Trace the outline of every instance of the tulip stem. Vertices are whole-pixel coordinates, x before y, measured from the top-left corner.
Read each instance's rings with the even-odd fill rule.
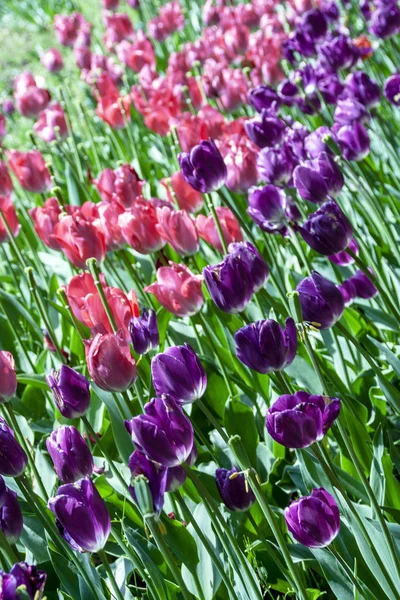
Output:
[[[289,226],[288,228],[291,240],[294,248],[296,252],[299,256],[308,276],[312,275],[311,274],[311,269],[308,262],[306,255],[300,241],[297,236],[294,230]]]
[[[117,333],[118,329],[115,322],[114,317],[108,303],[100,278],[101,273],[97,263],[96,259],[92,257],[87,260],[86,263],[93,278],[95,286],[97,290],[102,304],[107,316],[112,329],[114,333]]]
[[[102,562],[109,579],[112,588],[115,596],[118,600],[124,600],[124,597],[121,592],[115,579],[113,572],[111,568],[106,554],[103,548],[97,552]]]
[[[354,586],[363,597],[365,597],[365,592],[360,584],[358,580],[354,575],[352,571],[349,566],[336,550],[332,543],[327,549],[336,559],[342,567],[347,576]],[[371,591],[368,589],[369,598],[370,597]],[[373,597],[376,600],[376,596],[373,595]]]
[[[84,338],[81,331],[81,326],[79,322],[76,318],[69,303],[68,298],[66,292],[64,288],[59,288],[57,291],[57,295],[61,302],[63,306],[68,312],[71,319],[72,323],[75,328],[83,345],[84,343]]]
[[[228,254],[228,250],[225,238],[219,218],[213,201],[212,194],[206,193],[205,195],[204,193],[209,208],[212,214],[219,236],[223,250],[223,254],[226,255]]]
[[[8,562],[11,568],[14,564],[19,562],[20,558],[17,552],[14,548],[12,544],[9,543],[4,533],[0,529],[0,547],[2,550],[5,557]]]

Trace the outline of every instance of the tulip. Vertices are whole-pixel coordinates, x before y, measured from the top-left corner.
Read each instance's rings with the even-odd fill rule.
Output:
[[[119,218],[125,211],[119,204],[102,202],[96,205],[98,212],[101,228],[104,232],[106,248],[107,251],[113,251],[118,250],[123,247],[125,243],[119,223]]]
[[[249,487],[246,481],[244,473],[239,472],[238,467],[234,467],[230,470],[223,468],[218,468],[215,473],[215,478],[217,487],[222,500],[229,510],[234,511],[246,511],[255,503],[255,496],[253,492]]]
[[[0,446],[1,450],[0,457],[0,475],[11,477],[17,477],[23,473],[27,465],[28,460],[25,452],[18,442],[15,439],[13,430],[8,425],[4,418],[0,416]]]
[[[25,562],[21,562],[13,565],[8,574],[0,570],[0,588],[4,594],[4,600],[42,600],[47,576],[45,572],[39,569],[34,565],[29,565]]]
[[[13,114],[15,110],[14,102],[10,99],[7,99],[3,101],[2,105],[2,109],[4,113],[4,114],[9,115]]]
[[[332,255],[345,250],[348,246],[352,239],[353,233],[352,226],[337,204],[333,200],[323,204],[319,209],[309,216],[307,220],[299,230],[303,238],[309,246],[318,252],[326,256]]]
[[[280,148],[265,148],[260,151],[257,158],[257,169],[260,179],[268,183],[280,186],[289,182],[296,164],[294,157],[287,146],[284,145]]]
[[[323,488],[313,489],[310,496],[302,497],[285,509],[284,513],[286,522],[289,530],[297,542],[302,544],[311,548],[322,548],[328,546],[335,538],[339,532],[340,526],[340,516],[337,504],[332,496]]]
[[[322,329],[326,329],[333,326],[339,320],[343,313],[344,307],[343,298],[340,292],[332,282],[325,278],[314,270],[311,275],[300,282],[296,288],[299,293],[303,316],[304,321],[316,324]]]
[[[131,472],[132,480],[130,492],[137,503],[137,500],[134,488],[135,488],[135,478],[139,475],[144,475],[148,481],[149,488],[153,501],[153,505],[154,511],[158,514],[160,514],[162,510],[164,502],[164,495],[166,491],[167,483],[167,474],[170,469],[155,462],[146,457],[141,451],[135,450],[130,457],[128,465]]]
[[[131,318],[129,325],[129,330],[133,347],[136,353],[143,355],[156,348],[159,344],[159,336],[156,313],[153,309],[143,308],[141,316],[135,316]]]
[[[262,374],[283,370],[293,362],[297,351],[298,344],[296,327],[292,318],[287,318],[285,325],[285,329],[282,329],[278,323],[271,319],[258,321],[249,325],[243,327],[237,331],[235,335],[236,351],[238,357],[246,366]]]
[[[171,467],[167,469],[167,474],[166,491],[168,492],[175,491],[185,483],[186,479],[186,475],[185,471],[183,467],[179,465],[180,466]],[[198,452],[195,444],[194,443],[192,449],[186,460],[186,464],[190,466],[194,465],[198,457]]]
[[[246,192],[249,188],[257,183],[258,176],[257,173],[257,157],[256,146],[244,135],[238,136],[234,134],[230,136],[227,134],[221,141],[219,145],[222,153],[227,170],[226,185],[228,189],[236,193]]]
[[[216,207],[216,211],[219,223],[221,227],[224,239],[228,245],[233,242],[241,242],[243,237],[238,220],[229,208],[225,207]],[[215,220],[211,214],[208,218],[204,214],[199,214],[196,219],[196,226],[200,237],[223,254],[223,248]]]
[[[173,1],[167,3],[159,9],[159,15],[148,22],[149,34],[155,39],[161,42],[165,41],[166,38],[174,32],[180,30],[184,27],[185,19],[180,5],[178,1]]]
[[[267,411],[266,426],[268,432],[275,441],[289,448],[305,448],[322,439],[333,424],[340,412],[341,404],[339,398],[329,398],[325,396],[311,395],[303,391],[298,391],[293,395],[286,394],[279,397]]]
[[[361,122],[355,122],[350,125],[343,126],[335,130],[335,137],[342,151],[344,158],[347,160],[361,161],[369,154],[370,146],[370,139],[367,131]]]
[[[158,223],[157,210],[153,202],[144,199],[140,197],[136,199],[132,207],[119,217],[118,222],[123,236],[126,242],[139,253],[144,254],[148,254],[160,250],[166,243],[164,239],[160,234],[157,228]]]
[[[6,402],[15,395],[17,387],[17,382],[15,362],[13,355],[9,352],[0,350],[0,403]]]
[[[353,257],[345,251],[343,251],[329,256],[328,257],[330,261],[341,266],[346,266],[352,264],[354,261]],[[358,245],[355,239],[353,237],[348,244],[348,248],[355,254],[358,255],[359,251]]]
[[[261,148],[280,145],[283,140],[286,125],[276,114],[273,110],[262,109],[261,118],[255,118],[245,122],[245,129],[248,136],[255,144]]]
[[[54,465],[55,470],[59,479],[64,483],[73,483],[84,477],[91,475],[94,467],[92,455],[85,441],[77,429],[72,426],[61,426],[54,430],[46,440],[46,446]]]
[[[378,289],[374,285],[370,278],[362,271],[358,271],[348,280],[351,282],[355,289],[356,296],[365,299],[370,299],[374,297],[378,294]]]
[[[349,74],[345,80],[345,87],[343,95],[343,98],[349,98],[357,101],[364,105],[367,108],[372,108],[379,104],[380,98],[380,89],[378,84],[365,73],[361,71],[357,71]]]
[[[184,264],[176,264],[171,262],[169,266],[160,267],[156,272],[157,281],[144,289],[147,293],[152,293],[166,310],[178,316],[191,316],[197,313],[200,309],[204,301],[201,288],[202,276],[194,275]]]
[[[167,394],[173,397],[179,405],[193,402],[202,397],[205,392],[207,385],[207,377],[203,367],[195,352],[186,342],[184,345],[172,347],[154,357],[151,362],[151,369],[154,388],[159,396]]]
[[[259,291],[265,284],[269,276],[269,270],[264,259],[255,247],[251,243],[246,241],[246,242],[231,243],[228,247],[228,251],[231,256],[241,261],[247,265],[253,281],[254,292]]]
[[[307,200],[318,204],[324,201],[328,195],[335,195],[342,189],[344,182],[343,175],[339,167],[332,157],[323,151],[318,158],[311,161],[307,161],[304,165],[297,166],[294,172],[294,183],[300,196]]]
[[[8,196],[12,193],[13,189],[13,185],[6,163],[0,160],[0,196]]]
[[[0,529],[9,544],[13,544],[17,542],[22,532],[23,526],[23,519],[21,510],[17,498],[17,494],[6,487],[6,490],[2,497],[2,501],[0,504]]]
[[[119,43],[116,48],[116,53],[121,63],[125,64],[129,68],[136,73],[140,73],[142,69],[147,66],[154,67],[156,61],[154,48],[152,43],[146,36],[142,30],[138,30],[132,44],[125,40],[124,40]]]
[[[324,72],[324,75],[318,79],[317,86],[324,100],[329,104],[335,105],[338,99],[341,95],[343,91],[344,86],[338,76],[334,73]]]
[[[203,269],[203,276],[211,298],[218,308],[225,312],[231,313],[242,312],[250,301],[254,290],[254,285],[249,266],[246,261],[242,260],[239,256],[235,256],[228,254],[221,263],[213,266],[208,266]]]
[[[44,67],[50,72],[55,73],[59,72],[64,66],[62,56],[60,52],[57,48],[50,48],[41,55],[41,62]]]
[[[271,109],[278,110],[281,103],[279,97],[277,93],[272,87],[264,85],[260,85],[251,90],[248,94],[248,100],[249,102],[257,112],[261,113],[263,109]]]
[[[394,74],[387,79],[385,83],[384,90],[384,95],[392,104],[396,106],[400,106],[400,74]]]
[[[68,136],[68,129],[64,111],[60,103],[57,102],[52,104],[46,109],[41,112],[37,121],[33,128],[35,133],[43,140],[48,143],[60,138],[64,138]]]
[[[375,10],[373,11],[370,24],[368,29],[377,37],[383,39],[388,38],[399,33],[400,29],[400,10],[396,2],[390,2],[389,4],[380,6]]]
[[[286,225],[286,219],[287,197],[282,189],[273,185],[268,185],[261,188],[252,187],[249,191],[248,201],[249,205],[247,212],[254,222],[263,230],[269,233],[280,233],[284,234],[287,230]]]
[[[356,121],[366,124],[370,121],[370,115],[365,106],[353,98],[348,98],[338,100],[334,115],[335,123],[342,125],[350,125]]]
[[[8,163],[22,187],[27,191],[41,193],[46,191],[51,185],[51,180],[50,173],[45,163],[41,151],[35,150],[28,152],[21,152],[14,150],[10,150],[6,152]]]
[[[339,34],[338,36],[319,45],[318,52],[320,56],[320,61],[323,66],[332,71],[336,72],[342,69],[347,69],[354,65],[359,58],[359,53],[357,48],[351,39],[343,34]]]
[[[53,370],[51,374],[46,377],[47,383],[53,395],[54,400],[58,409],[64,417],[70,419],[77,418],[84,415],[88,410],[90,402],[90,385],[88,380],[81,374],[66,365],[62,365],[60,371]]]
[[[21,115],[28,117],[36,117],[40,112],[46,108],[50,101],[51,95],[47,89],[39,88],[36,84],[29,87],[22,93],[14,95],[17,108]]]
[[[59,43],[64,46],[73,46],[77,39],[79,33],[83,30],[90,30],[90,24],[86,22],[82,14],[75,12],[71,13],[73,14],[67,15],[56,14],[54,18],[54,28],[56,37]]]
[[[0,218],[0,243],[1,243],[9,239],[9,235],[3,220],[4,218],[11,231],[12,236],[16,237],[18,234],[20,226],[14,205],[12,201],[10,196],[0,196],[0,212],[3,218]]]
[[[78,213],[72,215],[68,215],[61,218],[54,228],[54,237],[62,250],[70,262],[78,268],[83,269],[87,268],[86,261],[90,258],[95,258],[100,263],[105,257],[106,249],[104,232],[97,227],[95,223],[85,219]]]
[[[158,221],[156,228],[161,237],[166,240],[179,255],[184,256],[192,255],[197,253],[199,249],[199,239],[193,218],[185,211],[177,211],[166,206],[157,208],[157,215]]]
[[[354,299],[355,299],[357,295],[355,287],[352,282],[350,277],[350,279],[346,280],[341,284],[337,286],[343,297],[344,303],[346,306],[352,303]]]
[[[56,523],[61,534],[73,549],[82,552],[97,552],[103,549],[109,536],[111,528],[110,517],[105,504],[92,481],[88,478],[84,478],[73,484],[64,484],[58,488],[57,495],[49,500],[48,507],[56,517]]]
[[[49,197],[44,203],[42,207],[36,207],[29,210],[29,214],[33,220],[34,228],[37,234],[46,246],[55,250],[60,250],[60,245],[54,235],[54,229],[59,220],[62,210],[56,197]]]
[[[190,152],[193,147],[199,144],[201,140],[205,140],[209,137],[207,125],[198,115],[194,115],[189,112],[179,116],[177,124],[177,131],[176,131],[181,149],[186,153]]]
[[[203,204],[203,198],[201,193],[191,187],[184,179],[181,171],[176,171],[170,178],[161,180],[162,185],[166,188],[169,201],[173,204],[175,199],[175,197],[180,209],[190,212],[195,212],[201,208]],[[174,196],[171,192],[169,184],[173,190]]]
[[[129,95],[122,97],[117,97],[112,94],[106,95],[98,99],[98,103],[96,109],[96,115],[106,123],[113,129],[120,129],[125,127],[127,123],[131,119],[130,112],[130,97]]]
[[[104,23],[106,27],[106,31],[103,40],[107,50],[111,51],[115,45],[124,40],[133,38],[134,32],[132,23],[128,15],[124,13],[105,13],[104,18]]]
[[[116,334],[96,334],[94,338],[86,344],[86,358],[89,374],[97,386],[104,390],[112,392],[124,392],[133,384],[137,376],[136,362],[131,355],[129,345],[123,333],[120,329]]]
[[[99,180],[95,180],[96,187],[102,199],[107,202],[115,202],[125,209],[132,207],[136,199],[141,195],[144,182],[139,177],[135,169],[128,164],[125,164],[114,170],[107,168],[102,172]]]
[[[184,180],[192,186],[196,190],[202,193],[209,193],[220,188],[225,182],[227,175],[227,169],[223,159],[213,140],[202,141],[188,153],[181,153],[178,158]]]
[[[324,38],[327,32],[328,28],[328,23],[325,14],[321,10],[317,9],[312,9],[304,14],[301,20],[300,28],[309,37],[314,40],[318,40]]]
[[[311,133],[305,136],[304,143],[304,148],[309,158],[313,159],[317,158],[323,153],[331,154],[331,151],[327,143],[326,143],[332,136],[331,130],[325,126],[321,126]]]
[[[173,467],[181,464],[186,461],[192,450],[194,441],[194,436],[192,424],[181,408],[172,397],[164,395],[160,398],[154,398],[143,407],[145,412],[129,421],[125,421],[125,425],[137,449],[144,453],[150,459],[165,467]]]

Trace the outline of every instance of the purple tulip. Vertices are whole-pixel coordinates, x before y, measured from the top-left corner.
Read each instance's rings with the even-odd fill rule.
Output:
[[[2,476],[0,474],[0,508],[2,507],[5,501],[8,489],[4,480]]]
[[[290,79],[284,79],[278,87],[278,95],[281,100],[286,106],[290,106],[294,105],[299,94],[299,89],[297,85]]]
[[[318,9],[312,9],[304,14],[302,18],[300,26],[301,30],[313,40],[319,40],[325,37],[327,33],[328,27],[328,22],[326,17],[322,11]]]
[[[340,127],[341,128],[334,128],[335,137],[340,147],[344,157],[347,160],[361,161],[363,159],[369,154],[370,146],[370,141],[368,133],[363,125],[358,122],[354,122],[353,124]]]
[[[22,533],[23,525],[23,519],[21,510],[17,498],[17,494],[10,489],[6,488],[5,492],[2,499],[0,509],[0,529],[9,543],[12,544],[16,543]]]
[[[287,231],[286,222],[287,197],[282,189],[273,185],[268,185],[261,188],[252,187],[249,191],[248,201],[249,205],[247,212],[254,222],[263,230],[269,233],[279,233],[283,234]]]
[[[311,548],[322,548],[328,546],[335,538],[339,532],[340,526],[340,516],[338,507],[334,498],[323,488],[313,489],[310,496],[302,497],[298,500],[293,502],[284,511],[285,518],[289,531],[293,536],[296,541]]]
[[[175,491],[185,483],[186,479],[186,474],[184,469],[180,466],[176,466],[167,469],[167,476],[166,491],[168,492]],[[195,444],[193,444],[193,447],[186,461],[187,465],[192,466],[196,461],[198,456],[198,452]]]
[[[370,278],[362,271],[358,270],[349,280],[353,285],[356,292],[356,296],[365,299],[370,299],[374,297],[378,294],[378,289],[374,285]],[[372,276],[374,276],[372,272],[371,269]]]
[[[288,127],[285,133],[285,145],[292,154],[294,158],[301,161],[307,158],[305,147],[305,139],[309,136],[309,132],[307,128],[297,122],[293,122],[290,127]]]
[[[360,11],[364,17],[366,21],[369,21],[372,15],[370,0],[361,0],[360,5]]]
[[[237,467],[234,467],[230,470],[223,468],[218,468],[215,473],[216,484],[222,500],[229,510],[234,511],[246,511],[255,503],[255,495],[246,482],[245,475],[239,471]]]
[[[309,158],[314,159],[316,158],[323,152],[330,154],[331,150],[326,142],[326,140],[332,137],[331,132],[329,128],[325,126],[321,126],[311,133],[306,136],[304,140],[304,147],[307,153]]]
[[[46,381],[52,392],[57,407],[63,416],[70,419],[77,418],[84,415],[88,410],[90,402],[90,385],[88,379],[73,369],[63,364],[59,372],[53,370],[51,374],[46,377]]]
[[[159,343],[159,336],[156,313],[153,309],[142,308],[142,315],[139,317],[132,317],[129,324],[129,330],[133,347],[136,353],[142,355],[158,347]]]
[[[372,108],[379,104],[380,98],[380,90],[379,85],[364,72],[362,71],[358,71],[349,74],[345,80],[345,88],[342,96],[344,99],[349,98],[357,101],[364,105],[367,108]]]
[[[0,584],[1,596],[3,600],[17,600],[21,599],[38,600],[42,599],[47,576],[45,572],[40,570],[34,565],[29,565],[25,562],[14,564],[8,574],[0,570]],[[25,594],[22,598],[20,592],[22,588]]]
[[[196,190],[202,193],[208,193],[218,189],[223,186],[227,177],[227,169],[221,154],[212,139],[208,141],[202,141],[197,145],[193,147],[190,153],[181,153],[178,158],[184,180],[188,183]]]
[[[337,75],[338,74],[332,73],[325,73],[324,75],[319,77],[317,85],[320,92],[325,101],[329,104],[336,104],[339,97],[343,92],[344,86]]]
[[[352,98],[346,98],[338,101],[334,114],[335,123],[342,125],[350,125],[354,122],[357,121],[361,123],[368,124],[370,120],[370,114],[363,104]]]
[[[354,260],[351,255],[344,251],[328,256],[329,260],[340,266],[347,266],[353,264]],[[347,247],[354,253],[358,256],[359,250],[358,244],[355,239],[352,238]]]
[[[335,196],[340,192],[344,184],[344,179],[340,168],[331,155],[327,153],[323,152],[315,159],[306,162],[302,165],[297,166],[294,172],[294,184],[300,196],[306,200],[318,204],[322,202],[329,196]]]
[[[283,185],[287,184],[292,176],[293,170],[296,165],[295,159],[289,148],[284,145],[280,148],[265,148],[260,151],[257,157],[257,169],[260,179],[268,183],[276,185]]]
[[[135,450],[130,457],[128,465],[132,476],[132,482],[130,488],[131,494],[137,503],[137,498],[134,490],[135,484],[135,478],[139,475],[144,475],[147,479],[150,492],[152,496],[154,511],[158,514],[160,514],[162,510],[164,502],[164,495],[166,491],[167,477],[167,472],[171,469],[161,466],[161,465],[150,460],[144,454],[138,450]]]
[[[396,106],[400,106],[400,74],[396,73],[388,78],[385,83],[384,90],[384,95],[392,104]]]
[[[300,282],[296,288],[299,293],[304,322],[318,323],[321,329],[326,329],[333,326],[339,320],[343,313],[344,307],[343,296],[333,283],[314,270],[311,275]]]
[[[322,439],[333,424],[340,412],[341,404],[339,398],[330,398],[323,396],[311,395],[303,391],[298,391],[293,395],[286,394],[279,397],[267,411],[266,426],[268,432],[275,441],[289,448],[305,448]]]
[[[379,38],[385,39],[399,33],[400,31],[400,10],[397,3],[391,3],[385,6],[381,6],[374,11],[373,11],[369,27],[369,31]]]
[[[57,495],[49,500],[48,507],[56,517],[56,524],[61,534],[73,549],[82,552],[97,552],[104,548],[110,533],[111,527],[110,517],[104,501],[98,492],[93,482],[87,477],[73,484],[66,484],[59,487]]]
[[[299,230],[303,238],[310,247],[321,254],[328,256],[345,250],[348,246],[352,238],[353,232],[352,227],[350,222],[339,207],[334,201],[328,201],[322,205],[319,209],[309,216],[307,220]]]
[[[244,127],[248,137],[260,148],[277,146],[282,142],[284,135],[286,125],[276,114],[274,110],[263,109],[260,117],[256,117],[252,119],[245,121]]]
[[[185,345],[172,347],[154,357],[151,362],[151,368],[153,383],[155,389],[158,396],[165,394],[172,396],[178,404],[184,404],[193,402],[202,397],[205,392],[207,385],[207,376],[203,367],[197,355],[190,345],[184,344]]]
[[[328,70],[335,72],[341,69],[347,69],[353,66],[357,61],[359,57],[359,52],[350,37],[340,34],[331,40],[325,42],[319,46],[318,51],[320,58],[321,65]]]
[[[14,436],[14,432],[8,425],[4,418],[0,416],[0,474],[9,477],[17,477],[23,473],[27,465],[28,460],[25,452]]]
[[[283,370],[293,362],[297,351],[298,344],[296,327],[293,318],[287,318],[285,324],[285,330],[275,321],[271,319],[258,321],[249,325],[243,327],[237,331],[234,337],[236,345],[236,352],[239,360],[251,369],[263,374]]]
[[[129,421],[125,421],[125,425],[136,447],[150,459],[166,467],[173,467],[181,464],[186,461],[193,447],[194,436],[192,424],[181,408],[172,397],[165,395],[161,398],[155,398],[144,406],[145,413],[135,417]]]
[[[203,269],[203,275],[206,286],[213,301],[220,310],[229,313],[235,313],[243,311],[251,299],[254,289],[254,285],[248,264],[239,258],[230,254],[228,254],[221,263],[215,265],[211,265]]]
[[[352,303],[353,301],[356,297],[357,296],[355,287],[351,281],[351,278],[350,278],[346,280],[341,284],[337,286],[343,297],[344,303],[346,306]]]
[[[273,109],[277,111],[280,105],[280,101],[279,97],[277,93],[272,87],[264,85],[259,85],[249,91],[248,96],[248,101],[253,107],[257,112],[261,113],[263,109]]]
[[[322,7],[322,11],[324,15],[329,22],[333,22],[338,20],[340,16],[339,8],[338,7],[335,1],[327,1],[323,3]]]
[[[72,426],[60,426],[47,438],[46,443],[47,449],[53,462],[55,470],[59,479],[65,483],[72,483],[92,474],[94,466],[92,454],[86,442],[76,428]]]
[[[241,261],[247,265],[252,279],[254,293],[258,292],[265,284],[269,276],[269,270],[264,259],[254,245],[246,241],[244,242],[233,242],[228,245],[228,252],[233,258]]]

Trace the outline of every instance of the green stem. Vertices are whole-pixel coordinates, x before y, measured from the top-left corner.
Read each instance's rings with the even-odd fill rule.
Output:
[[[86,263],[93,278],[95,286],[99,294],[100,299],[114,333],[118,332],[118,328],[115,322],[115,320],[106,298],[104,290],[102,284],[100,280],[100,270],[98,266],[97,262],[95,258],[89,258]]]
[[[119,589],[105,552],[103,548],[97,552],[102,562],[109,579],[112,588],[115,596],[118,600],[124,600],[124,597]]]
[[[14,564],[20,562],[20,558],[17,552],[14,548],[12,544],[9,543],[3,532],[0,529],[0,546],[11,568]]]
[[[207,194],[206,192],[205,196],[208,206],[212,214],[219,236],[223,250],[223,254],[226,255],[228,254],[228,250],[225,238],[220,221],[219,220],[212,196],[212,194]]]
[[[365,592],[357,579],[348,565],[334,547],[332,543],[327,549],[336,559],[342,567],[346,574],[349,579],[353,585],[364,598],[365,596]],[[376,600],[377,600],[375,594],[371,598],[370,594],[372,593],[368,589],[369,598],[372,600],[373,597]]]

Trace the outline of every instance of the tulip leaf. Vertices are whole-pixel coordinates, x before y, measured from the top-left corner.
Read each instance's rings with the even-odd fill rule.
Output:
[[[199,557],[196,542],[186,527],[180,522],[162,515],[162,522],[166,529],[165,539],[172,552],[177,556],[178,560],[184,564],[191,572],[195,571],[199,561]]]
[[[400,359],[385,345],[379,342],[370,336],[367,336],[370,342],[374,344],[380,351],[385,357],[388,362],[391,366],[398,377],[400,378]]]
[[[129,457],[132,453],[134,449],[130,436],[125,428],[123,420],[113,397],[110,393],[106,392],[93,383],[92,388],[94,392],[105,404],[109,415],[116,445],[123,461],[126,465],[128,463]]]
[[[17,299],[16,297],[0,289],[0,298],[2,302],[5,302],[18,313],[22,318],[25,321],[29,324],[31,330],[36,336],[39,341],[43,341],[43,334],[39,325],[35,321],[31,315]]]
[[[373,456],[370,474],[370,482],[371,486],[379,505],[382,506],[385,502],[385,486],[386,488],[385,477],[382,461],[384,452],[383,433],[381,425],[379,425],[375,434],[373,444],[374,447]]]
[[[68,564],[65,557],[60,554],[55,550],[49,547],[49,551],[50,559],[54,569],[62,584],[65,588],[68,593],[75,599],[80,598],[79,580],[76,574],[72,569],[67,567]]]
[[[230,436],[239,435],[246,451],[253,466],[255,467],[257,463],[257,447],[259,438],[254,416],[253,411],[250,407],[239,401],[231,398],[226,404],[224,418],[225,426],[227,431]]]

